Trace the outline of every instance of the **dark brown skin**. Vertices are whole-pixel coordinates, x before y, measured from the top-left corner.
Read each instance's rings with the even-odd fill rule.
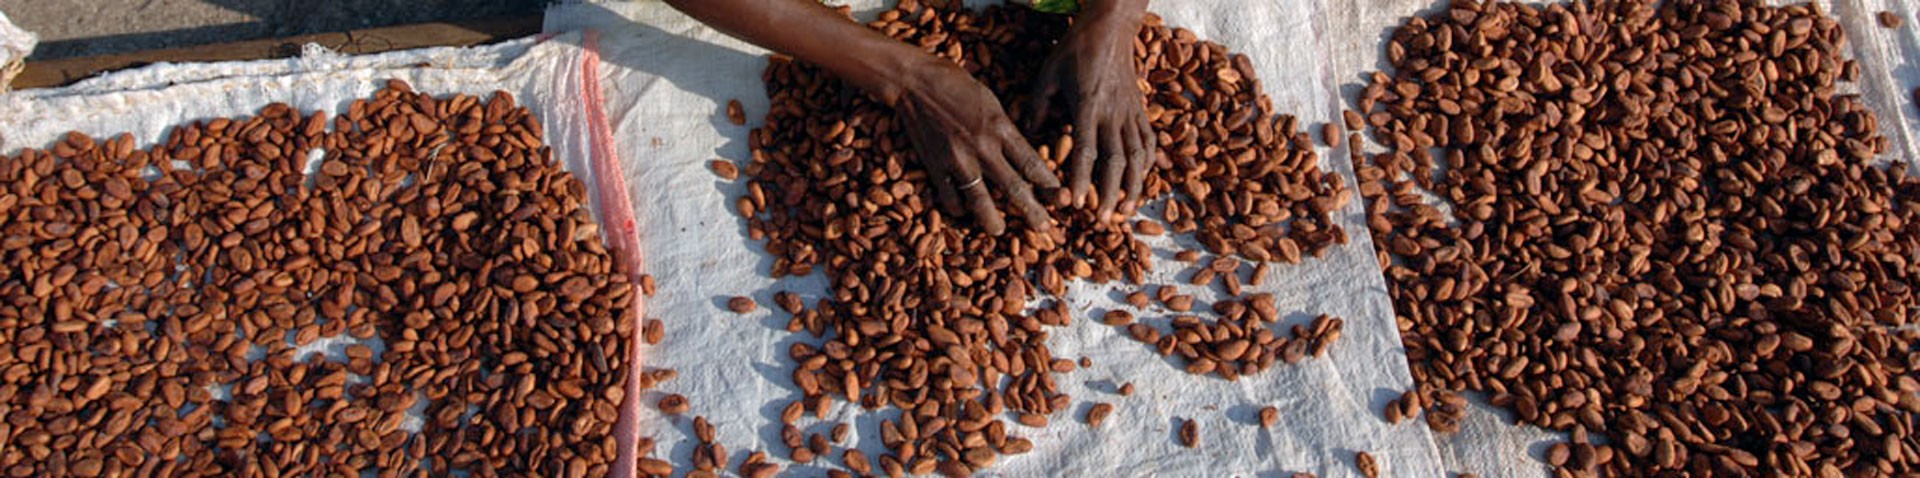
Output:
[[[1157,139],[1145,112],[1143,96],[1136,83],[1139,75],[1133,47],[1148,0],[1083,1],[1084,8],[1043,68],[1033,99],[1034,119],[1044,118],[1054,99],[1063,95],[1073,112],[1075,150],[1069,166],[1071,196],[1075,205],[1085,205],[1097,169],[1099,177],[1098,204],[1099,217],[1108,218],[1119,205],[1128,216],[1139,201],[1148,164],[1152,163]]]
[[[1006,220],[990,196],[988,187],[998,188],[1016,213],[1036,230],[1048,230],[1052,224],[1035,191],[1062,186],[1008,118],[994,94],[958,66],[852,22],[814,0],[667,0],[673,7],[728,34],[821,67],[896,108],[906,121],[907,131],[931,176],[942,207],[950,214],[970,213],[990,234],[1004,233]],[[1152,152],[1153,134],[1145,115],[1143,96],[1134,84],[1138,74],[1131,47],[1149,0],[1082,0],[1082,12],[1046,65],[1034,105],[1042,114],[1054,98],[1062,96],[1075,111],[1076,153],[1070,165],[1071,191],[1076,204],[1085,205],[1096,169],[1099,173],[1099,206],[1103,216],[1115,210],[1124,193],[1129,211],[1136,202]]]

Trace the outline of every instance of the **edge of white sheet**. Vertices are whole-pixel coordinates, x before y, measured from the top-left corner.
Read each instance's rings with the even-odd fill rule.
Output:
[[[21,63],[32,53],[38,42],[37,35],[16,26],[4,12],[0,10],[0,93],[6,92],[11,81]]]

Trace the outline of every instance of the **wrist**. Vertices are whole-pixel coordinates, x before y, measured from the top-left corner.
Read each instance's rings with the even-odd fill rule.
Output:
[[[1090,23],[1106,26],[1122,27],[1126,30],[1133,30],[1137,29],[1145,14],[1148,0],[1082,0],[1080,12],[1075,18],[1076,24],[1083,23]]]
[[[1146,12],[1145,7],[1147,2],[1143,0],[1099,0],[1084,3],[1080,14],[1076,15],[1068,35],[1090,36],[1108,40],[1123,40],[1130,42],[1138,34]]]
[[[870,82],[859,85],[862,89],[888,106],[898,106],[903,99],[910,97],[936,83],[936,76],[956,74],[966,75],[953,63],[908,45],[906,50],[881,60],[881,70],[870,77]]]
[[[859,52],[845,56],[859,59],[847,71],[835,73],[841,78],[889,106],[897,105],[900,100],[927,84],[926,75],[939,73],[941,68],[953,66],[946,61],[905,43],[889,41],[885,43],[861,48]]]

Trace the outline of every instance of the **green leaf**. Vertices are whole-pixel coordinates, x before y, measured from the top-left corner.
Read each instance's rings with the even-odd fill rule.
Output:
[[[1077,11],[1079,7],[1075,0],[1033,0],[1032,4],[1032,8],[1037,11],[1052,13],[1073,13]]]

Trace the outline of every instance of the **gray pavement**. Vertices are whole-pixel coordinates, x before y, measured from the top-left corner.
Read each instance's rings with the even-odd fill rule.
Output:
[[[549,0],[0,0],[0,8],[16,25],[40,35],[41,43],[30,60],[44,60],[147,50],[425,22],[463,20],[505,15],[537,14]]]

